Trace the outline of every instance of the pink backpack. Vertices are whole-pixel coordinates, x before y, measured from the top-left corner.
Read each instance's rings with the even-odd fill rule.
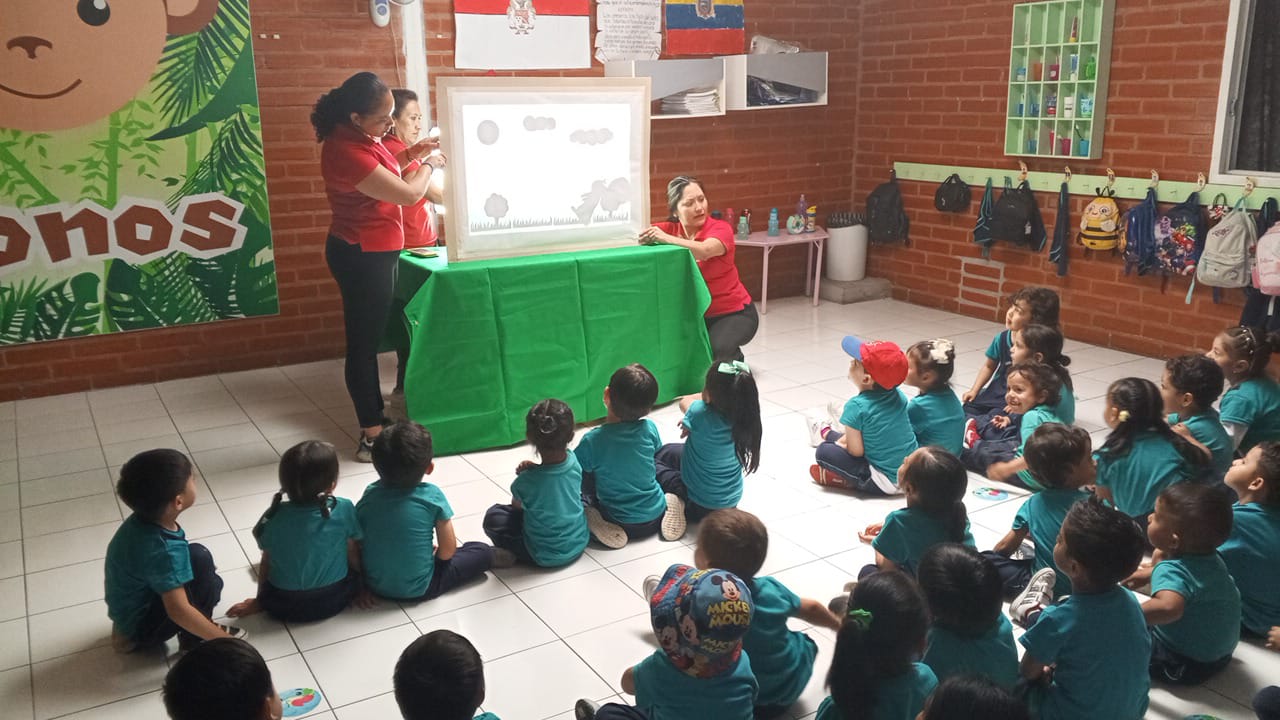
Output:
[[[1270,227],[1258,240],[1256,248],[1256,261],[1253,266],[1252,279],[1254,287],[1264,294],[1273,296],[1280,295],[1280,221]]]

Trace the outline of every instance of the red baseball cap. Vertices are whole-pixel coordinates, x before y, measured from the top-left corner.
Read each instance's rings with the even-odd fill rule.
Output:
[[[864,341],[852,336],[846,336],[841,343],[843,350],[861,363],[870,377],[879,385],[887,389],[895,388],[904,381],[908,373],[908,362],[904,353],[897,344],[887,341]]]

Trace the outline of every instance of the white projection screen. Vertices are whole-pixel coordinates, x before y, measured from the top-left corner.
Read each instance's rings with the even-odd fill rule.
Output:
[[[650,82],[648,78],[560,78],[446,77],[436,81],[442,148],[449,160],[445,186],[445,215],[449,261],[456,261],[622,246],[635,243],[639,232],[649,225],[649,122]]]

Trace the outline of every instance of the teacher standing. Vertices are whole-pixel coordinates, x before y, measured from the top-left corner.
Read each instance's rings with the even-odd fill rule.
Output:
[[[727,222],[709,216],[709,205],[700,180],[687,176],[677,176],[667,186],[668,208],[675,222],[660,222],[641,232],[640,241],[645,244],[670,244],[690,249],[711,295],[711,302],[705,316],[714,361],[740,360],[744,357],[741,348],[753,338],[758,328],[759,318],[749,293],[741,281],[735,263],[735,248],[733,229]]]
[[[345,380],[362,432],[356,454],[357,461],[370,462],[372,442],[382,430],[384,420],[377,354],[378,345],[390,315],[398,256],[405,243],[402,206],[413,206],[424,196],[432,169],[419,163],[437,144],[424,140],[393,154],[380,141],[393,124],[394,99],[390,90],[374,73],[363,72],[349,77],[341,86],[318,98],[310,119],[321,144],[321,170],[332,215],[325,251],[327,264],[340,289],[343,305],[346,345]]]

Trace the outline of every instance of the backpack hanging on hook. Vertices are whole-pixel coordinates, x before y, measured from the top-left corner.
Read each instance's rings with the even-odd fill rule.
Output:
[[[890,244],[900,242],[909,246],[909,219],[904,210],[902,197],[895,172],[891,171],[890,180],[878,186],[867,197],[867,223],[870,242],[880,244]]]
[[[1078,238],[1079,243],[1089,250],[1110,250],[1114,252],[1120,245],[1125,230],[1120,218],[1120,209],[1114,198],[1114,190],[1108,186],[1095,189],[1098,196],[1087,205],[1082,216]]]
[[[953,173],[940,184],[935,194],[935,207],[938,211],[960,213],[967,211],[971,203],[972,192],[968,184],[963,181],[958,173]]]

